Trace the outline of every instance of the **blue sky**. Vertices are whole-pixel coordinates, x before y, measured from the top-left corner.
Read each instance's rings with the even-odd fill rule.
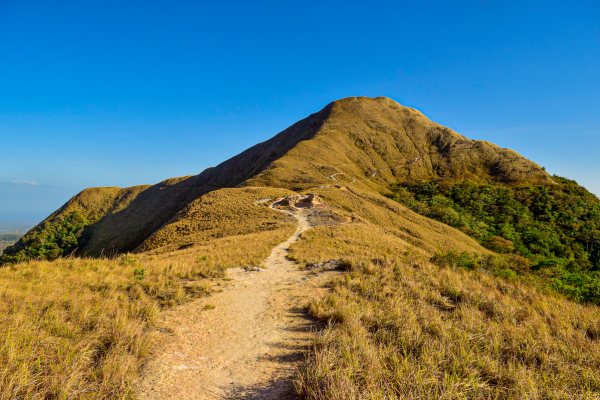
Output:
[[[387,96],[407,106],[418,108],[432,119],[470,138],[486,140],[515,150],[557,174],[576,180],[600,195],[600,165],[597,154],[600,149],[600,3],[596,1],[404,1],[254,2],[153,1],[101,2],[0,0],[0,221],[39,221],[83,188],[94,186],[126,186],[155,183],[169,177],[196,174],[271,136],[335,99],[351,96]]]

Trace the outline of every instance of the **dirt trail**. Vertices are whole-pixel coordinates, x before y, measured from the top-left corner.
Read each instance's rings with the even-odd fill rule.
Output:
[[[306,216],[310,211],[293,208],[293,212],[278,210],[295,216],[298,221],[298,229],[290,238],[273,249],[270,256],[264,261],[264,270],[248,272],[241,268],[228,270],[231,280],[222,292],[173,309],[163,314],[159,325],[164,332],[160,334],[157,353],[147,364],[137,387],[137,396],[141,399],[295,399],[293,385],[291,380],[296,362],[302,359],[302,353],[312,339],[313,323],[306,316],[302,308],[310,297],[319,294],[328,274],[311,275],[286,258],[290,245],[298,240],[300,234],[311,227]],[[205,310],[205,305],[215,305],[214,309]]]

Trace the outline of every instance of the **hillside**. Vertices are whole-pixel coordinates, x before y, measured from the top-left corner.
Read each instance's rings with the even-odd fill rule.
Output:
[[[508,149],[504,149],[487,142],[470,140],[428,119],[418,111],[402,106],[388,98],[348,98],[331,103],[313,117],[314,133],[311,140],[303,141],[259,174],[248,181],[249,185],[263,184],[273,186],[305,187],[333,183],[354,184],[378,190],[392,183],[416,179],[454,181],[468,180],[479,183],[498,182],[509,185],[520,184],[553,184],[552,180],[539,166]]]
[[[138,399],[211,398],[307,399],[484,398],[508,399],[597,398],[600,391],[600,200],[573,181],[547,174],[541,167],[512,151],[464,137],[427,119],[422,113],[385,98],[356,98],[337,100],[273,137],[202,173],[129,188],[93,188],[82,191],[5,251],[0,263],[0,400],[17,398]]]
[[[553,181],[538,165],[510,150],[504,149],[487,142],[470,140],[428,119],[419,112],[386,98],[355,97],[338,100],[288,128],[266,142],[257,145],[215,167],[194,176],[170,179],[154,185],[129,188],[98,188],[85,190],[32,230],[15,245],[5,251],[3,262],[39,257],[51,259],[74,251],[78,254],[95,256],[130,251],[147,246],[142,244],[159,229],[185,211],[195,201],[209,192],[223,188],[246,187],[273,187],[297,191],[326,185],[341,184],[376,193],[389,193],[389,185],[417,179],[429,181],[495,183],[502,185],[554,185]]]
[[[307,312],[326,326],[318,334],[307,356],[303,359],[295,380],[301,398],[309,400],[412,399],[598,399],[600,392],[600,324],[600,310],[597,306],[578,304],[540,292],[513,279],[494,277],[493,267],[472,271],[459,268],[411,261],[410,256],[402,256],[373,263],[368,257],[354,258],[347,267],[348,273],[336,278],[330,283],[331,291],[310,301]],[[292,248],[292,255],[313,262],[317,260],[309,247],[310,241],[328,236],[315,231]],[[330,246],[322,249],[324,257],[337,257],[337,248]]]

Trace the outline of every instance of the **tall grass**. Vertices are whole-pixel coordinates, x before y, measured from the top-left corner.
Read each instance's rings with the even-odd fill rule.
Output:
[[[263,233],[222,238],[174,252],[150,255],[126,255],[113,259],[61,259],[53,261],[34,261],[0,268],[0,399],[99,399],[132,397],[131,385],[144,359],[149,353],[152,343],[153,321],[162,308],[172,306],[209,293],[211,289],[210,278],[223,276],[226,268],[237,266],[257,265],[268,255],[272,248],[290,235],[294,227]]]
[[[136,278],[130,265],[114,260],[93,260],[64,259],[53,262],[31,262],[0,269],[0,399],[27,398],[35,399],[84,397],[103,398],[128,395],[129,376],[135,375],[139,358],[145,356],[149,345],[148,326],[161,305],[152,292],[163,292],[166,300],[182,301],[186,293],[174,283],[175,274],[162,274],[151,281],[141,281]]]
[[[600,309],[596,306],[585,306],[561,298],[541,294],[531,287],[493,277],[485,273],[438,267],[428,263],[406,263],[399,260],[389,260],[375,264],[369,261],[353,259],[350,273],[332,282],[332,294],[311,301],[309,309],[311,315],[328,323],[328,327],[320,334],[311,353],[298,371],[297,388],[305,399],[482,399],[600,399]]]
[[[309,314],[325,323],[305,361],[298,370],[295,383],[299,392],[306,400],[392,399],[600,399],[600,310],[599,306],[578,304],[551,292],[544,294],[527,281],[497,276],[497,271],[481,268],[473,271],[453,267],[452,263],[432,265],[424,254],[377,227],[355,223],[348,225],[316,228],[303,233],[303,240],[291,245],[291,256],[305,264],[343,258],[348,272],[332,281],[330,294],[312,300],[308,307]]]

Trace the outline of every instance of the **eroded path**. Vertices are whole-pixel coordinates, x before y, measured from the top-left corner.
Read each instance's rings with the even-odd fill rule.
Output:
[[[326,278],[322,275],[314,275],[300,270],[296,264],[286,258],[290,245],[298,240],[300,234],[310,228],[305,209],[292,209],[291,213],[298,221],[298,229],[289,239],[276,247],[265,261],[263,270],[248,272],[241,268],[229,269],[230,284],[221,292],[176,308],[163,313],[159,325],[164,331],[159,337],[157,354],[151,359],[144,370],[137,389],[139,399],[295,399],[293,385],[291,380],[296,362],[302,359],[302,354],[312,337],[314,329],[312,322],[306,317],[303,308],[309,298],[323,291],[319,288]],[[205,310],[206,304],[214,305],[215,309]]]

